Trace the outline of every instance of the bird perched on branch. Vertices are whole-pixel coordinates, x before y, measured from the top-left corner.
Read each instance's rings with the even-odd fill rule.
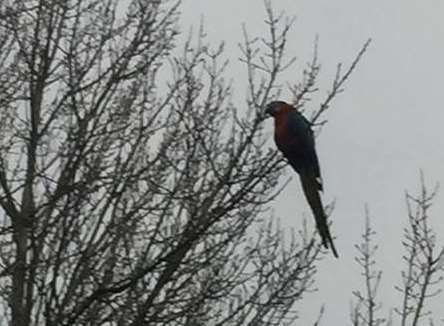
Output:
[[[318,159],[315,148],[315,141],[310,122],[294,107],[282,101],[273,101],[267,105],[265,112],[273,117],[275,126],[274,138],[277,146],[294,170],[299,174],[303,190],[316,221],[316,225],[325,248],[331,248],[335,257],[338,257],[327,223],[327,218],[321,200],[319,192],[323,190]]]

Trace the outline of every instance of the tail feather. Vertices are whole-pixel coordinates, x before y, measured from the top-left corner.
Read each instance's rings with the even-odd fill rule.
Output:
[[[316,225],[322,240],[323,246],[327,249],[331,248],[333,255],[337,258],[339,257],[331,236],[327,222],[327,218],[325,213],[323,207],[319,193],[319,184],[315,177],[311,175],[305,175],[301,172],[300,177],[304,193],[307,200],[312,211],[316,221]]]

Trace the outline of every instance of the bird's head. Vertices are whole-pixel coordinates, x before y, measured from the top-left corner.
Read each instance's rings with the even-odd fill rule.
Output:
[[[285,109],[288,105],[288,104],[282,101],[272,101],[266,106],[265,113],[266,114],[270,115],[271,117],[275,117],[281,110]]]

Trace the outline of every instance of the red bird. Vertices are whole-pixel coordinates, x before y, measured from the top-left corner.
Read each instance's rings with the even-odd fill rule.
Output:
[[[299,174],[305,196],[310,206],[316,221],[316,225],[322,240],[324,247],[328,249],[330,247],[335,257],[338,257],[327,223],[327,217],[324,211],[319,192],[323,190],[318,159],[315,148],[315,141],[310,122],[299,112],[293,106],[281,101],[273,101],[267,105],[265,112],[274,118],[275,128],[274,139],[278,148],[287,159],[292,168]]]

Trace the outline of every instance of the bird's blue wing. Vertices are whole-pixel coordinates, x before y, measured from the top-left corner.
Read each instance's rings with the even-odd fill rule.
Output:
[[[288,132],[290,137],[295,139],[295,143],[294,148],[288,148],[286,155],[293,167],[300,173],[303,171],[312,174],[317,180],[318,178],[319,187],[322,191],[322,185],[319,161],[316,153],[314,133],[311,128],[311,123],[300,113],[295,110],[288,113],[287,124]]]

